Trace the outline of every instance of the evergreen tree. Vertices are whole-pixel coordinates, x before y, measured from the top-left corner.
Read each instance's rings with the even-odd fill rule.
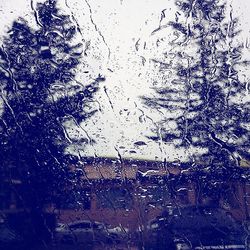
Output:
[[[168,111],[170,115],[161,121],[161,137],[157,134],[150,139],[157,140],[161,139],[166,142],[173,142],[177,148],[188,149],[199,149],[202,153],[193,153],[189,160],[199,167],[206,166],[206,173],[216,176],[229,171],[229,175],[233,167],[240,166],[243,160],[249,159],[249,130],[247,126],[250,120],[249,109],[249,102],[239,101],[244,98],[246,84],[239,79],[239,67],[249,63],[241,60],[242,47],[238,46],[235,41],[239,33],[237,29],[237,19],[232,19],[232,11],[227,16],[227,3],[215,0],[185,0],[176,2],[178,9],[175,21],[169,23],[175,35],[175,39],[170,42],[171,48],[169,63],[165,63],[166,71],[171,73],[167,80],[155,88],[156,95],[152,97],[142,97],[144,102],[150,107]]]
[[[78,125],[93,114],[96,110],[88,112],[84,111],[84,104],[92,99],[94,94],[98,89],[98,82],[102,80],[100,77],[92,83],[85,86],[78,84],[74,80],[81,57],[84,44],[76,42],[77,28],[72,21],[70,16],[61,14],[54,0],[47,0],[44,4],[37,4],[36,17],[39,28],[35,30],[22,18],[14,22],[6,37],[4,37],[3,44],[0,50],[0,82],[2,111],[0,118],[0,164],[1,168],[0,175],[2,182],[11,182],[16,179],[22,182],[22,189],[18,190],[23,206],[29,210],[38,213],[43,210],[46,204],[52,202],[55,195],[65,189],[77,177],[70,172],[69,165],[74,160],[74,156],[65,155],[65,149],[71,142],[68,136],[64,123],[69,120],[73,120]]]

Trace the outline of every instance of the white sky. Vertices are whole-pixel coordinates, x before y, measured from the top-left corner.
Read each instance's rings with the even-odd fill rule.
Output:
[[[160,114],[155,111],[148,110],[141,102],[139,96],[150,93],[150,88],[154,72],[148,73],[153,70],[149,62],[157,53],[155,36],[151,36],[151,32],[158,27],[162,10],[166,9],[163,24],[172,19],[175,13],[174,0],[88,0],[88,3],[84,0],[59,0],[63,10],[74,15],[75,19],[81,28],[85,41],[90,41],[88,56],[84,59],[85,65],[79,67],[78,80],[88,83],[100,73],[107,78],[97,95],[102,110],[82,125],[90,137],[96,140],[97,144],[89,145],[83,150],[82,155],[117,156],[117,150],[124,157],[131,157],[151,159],[162,159],[166,156],[167,160],[184,159],[187,152],[175,151],[172,144],[160,145],[147,139],[144,135],[149,135],[154,122],[160,118]],[[36,25],[31,8],[31,2],[27,0],[0,0],[0,37],[4,34],[14,19],[21,16],[28,20],[31,25]],[[232,3],[235,16],[239,16],[242,27],[242,41],[250,40],[249,30],[250,12],[250,1],[244,0],[227,1]],[[135,141],[144,141],[148,146],[134,146]],[[82,136],[82,134],[72,130],[72,136]],[[82,73],[87,67],[90,72],[87,76]],[[139,38],[137,52],[135,45]],[[90,17],[89,5],[93,13]]]

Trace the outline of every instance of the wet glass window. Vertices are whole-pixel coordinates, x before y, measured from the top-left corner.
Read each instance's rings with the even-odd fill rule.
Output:
[[[0,250],[70,250],[97,249],[166,250],[232,249],[250,249],[250,23],[250,2],[245,0],[64,0],[0,0]]]

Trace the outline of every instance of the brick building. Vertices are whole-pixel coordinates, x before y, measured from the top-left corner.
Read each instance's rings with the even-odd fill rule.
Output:
[[[222,207],[230,213],[239,221],[244,221],[249,219],[250,205],[250,182],[244,182],[234,179],[227,179],[222,182],[223,185],[213,193],[207,193],[201,190],[200,182],[193,177],[191,179],[191,171],[189,167],[177,162],[170,163],[153,161],[129,160],[121,160],[106,158],[89,158],[82,164],[82,171],[81,180],[78,187],[73,191],[65,192],[61,204],[54,204],[53,209],[57,216],[58,222],[66,223],[86,219],[104,222],[113,225],[121,225],[135,231],[139,226],[144,226],[152,219],[159,215],[165,210],[170,210],[180,206],[188,206],[198,204]],[[71,166],[73,173],[76,169],[76,166]]]

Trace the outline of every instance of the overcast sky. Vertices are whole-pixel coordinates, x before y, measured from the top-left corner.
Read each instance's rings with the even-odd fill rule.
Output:
[[[151,93],[150,85],[152,86],[155,72],[149,60],[160,55],[162,51],[157,51],[156,42],[158,36],[166,36],[167,30],[155,35],[150,35],[159,25],[162,9],[166,15],[161,24],[173,19],[175,14],[175,7],[172,0],[75,0],[59,0],[62,10],[72,16],[72,21],[78,23],[82,31],[84,40],[88,45],[87,56],[79,67],[77,79],[87,84],[100,74],[105,77],[106,81],[102,83],[95,105],[99,108],[99,112],[82,126],[88,135],[82,131],[78,131],[73,127],[70,135],[90,137],[97,142],[84,148],[81,155],[117,156],[118,150],[122,157],[132,157],[148,159],[166,159],[171,161],[177,159],[185,160],[185,152],[176,151],[171,144],[159,144],[146,138],[151,133],[151,129],[162,116],[156,111],[151,111],[142,104],[139,96]],[[32,1],[24,0],[0,0],[0,36],[4,34],[14,19],[21,16],[28,20],[30,24],[35,27],[36,25],[31,6]],[[243,31],[240,38],[244,43],[248,39],[250,44],[249,25],[250,2],[245,0],[227,1],[232,4],[235,16],[239,16],[241,27]],[[147,145],[135,146],[136,141],[143,141]],[[87,69],[89,73],[83,73]],[[35,0],[33,6],[37,5]]]

